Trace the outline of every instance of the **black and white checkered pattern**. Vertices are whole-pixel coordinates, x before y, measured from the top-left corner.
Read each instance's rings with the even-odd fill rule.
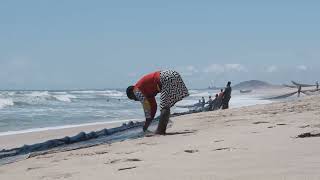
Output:
[[[160,107],[162,109],[166,107],[166,108],[170,108],[175,105],[175,103],[181,100],[185,97],[189,96],[188,90],[183,81],[179,73],[175,71],[171,70],[160,71],[160,81],[162,88],[161,87]]]
[[[134,91],[135,96],[139,101],[143,103],[143,102],[145,99],[145,98],[141,91],[139,90],[135,90],[137,91]]]

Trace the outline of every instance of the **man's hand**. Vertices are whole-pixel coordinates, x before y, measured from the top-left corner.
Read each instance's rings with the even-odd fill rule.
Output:
[[[147,118],[143,127],[143,131],[145,132],[148,128],[152,121],[152,119],[148,118]]]

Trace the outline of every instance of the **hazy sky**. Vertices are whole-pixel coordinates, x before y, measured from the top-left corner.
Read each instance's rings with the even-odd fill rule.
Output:
[[[0,0],[0,89],[52,89],[124,87],[135,82],[142,74],[156,70],[168,68],[178,70],[183,76],[189,88],[206,87],[212,83],[219,85],[224,85],[226,81],[231,80],[236,83],[243,80],[258,79],[276,83],[283,83],[291,80],[304,81],[312,83],[320,79],[319,71],[320,67],[320,1],[283,0],[255,1],[233,0],[216,1],[212,0],[204,1],[184,1],[165,0],[157,1],[147,0],[143,1],[135,0],[121,1],[93,0],[89,1],[75,0],[19,0]]]

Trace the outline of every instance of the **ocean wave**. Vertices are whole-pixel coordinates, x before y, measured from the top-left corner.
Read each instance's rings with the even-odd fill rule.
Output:
[[[210,93],[208,92],[203,92],[199,93],[191,94],[190,97],[206,97],[210,96]]]
[[[17,93],[13,91],[0,91],[0,96],[3,97],[10,97],[15,95]]]
[[[43,97],[49,97],[50,95],[48,91],[35,91],[33,92],[29,93],[31,94],[27,94],[27,96],[34,97],[40,97],[38,98]]]
[[[97,94],[105,91],[101,90],[80,90],[78,91],[72,91],[69,93],[78,94]]]
[[[197,90],[189,90],[190,95],[191,94],[195,94],[200,92]]]
[[[76,94],[89,94],[99,96],[117,97],[121,97],[124,96],[124,92],[123,92],[116,90],[86,90],[82,91],[72,91],[69,93]]]
[[[74,95],[69,94],[66,92],[56,92],[40,91],[36,91],[26,95],[32,98],[30,99],[34,102],[33,100],[35,100],[35,102],[40,102],[54,100],[64,102],[71,102],[72,100],[73,99],[78,98]]]
[[[102,92],[102,95],[112,97],[120,97],[124,96],[124,92],[122,92],[115,90],[106,90],[106,92],[105,90],[103,94]]]
[[[72,102],[72,99],[76,99],[78,97],[77,96],[70,94],[66,92],[60,92],[38,91],[30,91],[26,92],[14,93],[7,94],[9,93],[1,93],[0,96],[1,101],[0,104],[0,108],[2,108],[6,106],[11,106],[15,105],[19,106],[38,105],[44,105],[52,103],[56,101],[57,102],[68,102],[66,103]]]
[[[0,99],[0,109],[10,106],[13,106],[14,104],[13,100],[11,99]]]
[[[72,99],[78,98],[76,96],[68,94],[63,94],[65,95],[53,95],[54,98],[59,101],[66,102],[72,102]]]

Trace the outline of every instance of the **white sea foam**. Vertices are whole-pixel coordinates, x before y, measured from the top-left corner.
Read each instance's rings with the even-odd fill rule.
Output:
[[[35,92],[30,92],[32,93],[28,94],[28,96],[33,97],[46,97],[50,96],[48,91],[33,91]]]
[[[124,96],[124,93],[116,90],[107,90],[103,92],[105,93],[101,94],[107,96],[112,97],[119,97]]]
[[[76,96],[68,94],[64,94],[66,95],[53,95],[53,97],[59,101],[67,102],[71,102],[72,100],[73,99],[78,98]]]
[[[17,93],[14,92],[7,92],[8,96],[13,96]]]
[[[210,96],[210,93],[208,92],[199,92],[201,93],[190,94],[190,97],[206,97]]]
[[[101,91],[97,90],[80,90],[78,91],[72,91],[69,93],[82,94],[100,94],[105,91],[99,90]]]
[[[11,99],[1,99],[0,97],[0,109],[4,108],[8,106],[13,106],[14,104],[13,100]]]
[[[198,90],[189,90],[190,95],[191,94],[195,94],[199,92]]]
[[[78,123],[78,118],[83,122],[92,122],[93,119],[102,120],[112,120],[122,118],[126,119],[127,117],[136,118],[143,118],[143,115],[140,104],[126,100],[116,101],[112,100],[125,98],[125,92],[117,90],[93,90],[91,91],[15,91],[14,94],[7,94],[11,91],[0,91],[0,115],[8,126],[4,126],[0,127],[0,131],[9,131],[14,129],[19,130],[26,128],[34,128],[44,125],[43,121],[48,121],[48,126],[55,124],[59,127],[52,127],[54,129],[58,129],[72,127],[83,126],[85,125],[75,125],[69,126],[64,124],[69,124]],[[198,103],[198,100],[203,96],[207,101],[209,94],[211,95],[216,91],[208,90],[189,90],[190,96],[177,103],[172,112],[183,112],[189,110],[186,108],[176,107],[179,106],[188,106]],[[233,92],[230,104],[230,108],[260,104],[270,103],[271,101],[262,100],[257,97],[254,97],[250,95],[243,95],[237,92]],[[10,134],[38,131],[44,131],[52,128],[39,128],[36,129],[8,132],[4,134]],[[32,124],[25,126],[22,122],[29,119]],[[157,97],[158,104],[160,101],[158,95]],[[78,98],[78,102],[74,100]],[[10,123],[6,122],[10,119]],[[103,100],[108,99],[108,101]]]
[[[232,108],[236,108],[240,107],[256,105],[261,104],[268,104],[273,102],[269,100],[263,100],[255,97],[249,96],[243,96],[239,95],[241,96],[233,96],[230,101],[230,107]]]
[[[73,99],[78,98],[74,95],[69,94],[66,92],[57,92],[39,91],[35,91],[28,94],[26,94],[26,98],[22,98],[23,100],[21,101],[25,101],[27,103],[34,104],[41,103],[45,103],[46,101],[55,100],[65,102],[71,102],[72,100]]]
[[[116,90],[87,90],[83,91],[72,91],[69,93],[76,94],[90,94],[99,95],[113,97],[119,97],[124,96],[124,92],[123,92]]]

